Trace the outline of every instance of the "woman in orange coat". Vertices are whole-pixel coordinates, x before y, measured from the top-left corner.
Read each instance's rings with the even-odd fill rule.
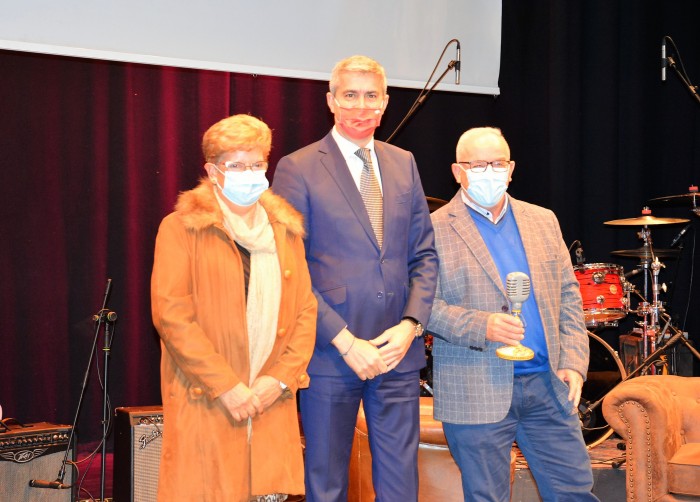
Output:
[[[313,350],[317,307],[305,260],[302,217],[284,199],[270,192],[265,175],[272,134],[266,124],[248,115],[236,115],[218,122],[205,133],[202,144],[207,175],[195,189],[180,194],[175,211],[162,220],[156,241],[151,288],[153,320],[162,341],[161,385],[164,413],[164,429],[158,493],[160,501],[283,501],[288,494],[304,494],[303,463],[295,394],[298,388],[308,386],[307,366]]]

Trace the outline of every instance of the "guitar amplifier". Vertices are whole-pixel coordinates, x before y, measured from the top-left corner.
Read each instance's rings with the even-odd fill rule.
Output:
[[[161,406],[145,406],[141,407],[116,407],[114,457],[113,494],[115,502],[156,502],[163,429],[163,415]]]
[[[38,488],[29,486],[29,480],[54,481],[60,471],[66,452],[71,432],[71,426],[53,424],[45,422],[22,425],[12,419],[4,419],[4,427],[0,426],[0,501],[45,502],[70,502],[75,499],[75,488],[67,489]],[[72,485],[74,477],[74,468],[67,464],[62,484]],[[68,451],[68,460],[74,461],[75,440]]]

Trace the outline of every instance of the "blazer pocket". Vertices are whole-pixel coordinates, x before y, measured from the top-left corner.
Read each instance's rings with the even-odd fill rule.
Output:
[[[339,305],[345,303],[346,299],[346,286],[339,286],[329,289],[320,291],[321,295],[328,304],[335,305]]]

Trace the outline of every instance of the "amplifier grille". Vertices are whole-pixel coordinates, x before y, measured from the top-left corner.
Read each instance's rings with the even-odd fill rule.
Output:
[[[8,425],[10,430],[0,433],[0,501],[45,502],[65,501],[70,502],[73,498],[74,489],[60,490],[29,487],[28,483],[32,479],[53,481],[61,468],[71,430],[70,426],[42,422],[33,424],[17,425]],[[63,484],[70,485],[73,481],[73,468],[67,465]],[[74,460],[74,448],[69,448],[68,460]]]
[[[120,502],[156,502],[163,429],[163,420],[162,409],[159,405],[147,407],[124,407],[116,409],[115,432],[114,483],[114,499]]]

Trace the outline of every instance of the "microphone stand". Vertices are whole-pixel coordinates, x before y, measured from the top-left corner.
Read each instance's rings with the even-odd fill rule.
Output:
[[[430,88],[427,92],[421,94],[404,118],[387,140],[384,141],[387,143],[391,143],[391,141],[397,133],[413,115],[414,115],[418,108],[432,92],[437,85],[441,82],[448,72],[454,68],[457,63],[455,60],[451,60],[445,70],[434,84]]]
[[[100,489],[100,500],[105,501],[105,484],[106,462],[106,446],[109,426],[111,416],[109,408],[108,384],[109,380],[109,358],[111,354],[111,346],[114,332],[113,325],[117,321],[117,316],[115,312],[108,312],[104,308],[100,313],[100,317],[104,317],[104,323],[105,331],[103,353],[104,351],[104,365],[103,396],[102,435],[101,464]]]
[[[430,76],[426,85],[420,93],[418,97],[402,120],[390,136],[384,141],[389,144],[398,132],[415,113],[420,105],[422,104],[435,88],[444,78],[450,70],[454,69],[459,70],[460,61],[455,60],[451,60],[445,70],[431,87],[426,91],[427,86],[435,71],[436,67]],[[456,42],[459,48],[459,41],[456,39],[451,39],[445,47],[438,61],[438,65],[447,48],[452,42]]]
[[[75,482],[68,485],[63,484],[66,472],[66,466],[68,462],[69,451],[74,442],[76,426],[87,387],[88,379],[99,335],[101,325],[104,320],[104,312],[106,312],[106,305],[111,289],[111,279],[108,279],[103,299],[102,307],[98,315],[93,316],[93,320],[97,322],[95,329],[92,347],[84,375],[78,402],[74,416],[63,460],[56,479],[54,482],[46,483],[46,486],[39,486],[38,483],[36,487],[47,487],[56,489],[67,488],[73,488]],[[102,475],[102,484],[104,484],[104,458],[103,456]],[[30,480],[30,486],[34,487],[33,482],[38,480]],[[105,442],[104,436],[102,441]]]

